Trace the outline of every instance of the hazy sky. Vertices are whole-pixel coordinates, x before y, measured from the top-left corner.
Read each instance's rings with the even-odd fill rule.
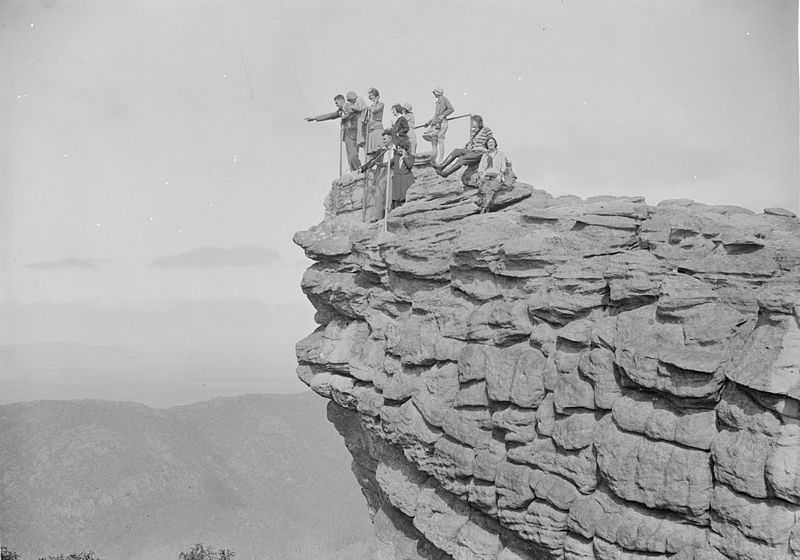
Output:
[[[323,216],[323,200],[338,169],[338,124],[304,122],[302,117],[332,110],[332,95],[377,86],[387,104],[411,102],[420,124],[433,114],[432,88],[441,85],[459,113],[482,113],[522,180],[557,195],[643,194],[651,204],[675,197],[752,207],[782,206],[798,212],[797,1],[781,0],[458,0],[375,2],[357,1],[159,0],[1,0],[0,5],[0,329],[0,344],[51,343],[51,359],[80,371],[115,354],[101,349],[78,349],[61,343],[124,347],[155,356],[170,351],[174,363],[191,368],[179,355],[214,346],[233,358],[224,371],[237,370],[236,355],[254,372],[269,370],[272,377],[261,390],[300,385],[294,377],[292,343],[312,330],[312,309],[299,290],[300,278],[308,262],[291,241],[293,233],[316,224]],[[449,149],[466,141],[466,119],[450,128]],[[19,377],[19,394],[36,399],[39,381]],[[252,305],[254,317],[239,325],[240,307],[253,299],[272,307]],[[19,372],[35,367],[26,350],[16,353]],[[169,302],[192,301],[186,312],[170,313]],[[62,387],[43,377],[40,384],[61,395]],[[182,333],[187,342],[174,349],[173,333]],[[149,332],[144,347],[138,328]]]
[[[381,2],[264,2],[256,0],[4,0],[0,5],[0,225],[3,299],[26,301],[96,300],[129,301],[151,298],[253,297],[266,301],[300,301],[299,277],[306,264],[290,236],[321,220],[323,199],[338,168],[335,123],[304,123],[301,117],[332,109],[332,94],[376,86],[386,102],[412,102],[419,122],[432,113],[432,86],[442,85],[458,112],[482,113],[523,180],[557,194],[642,194],[653,204],[664,198],[690,197],[700,201],[798,209],[797,3],[784,0],[605,0]],[[464,131],[454,126],[449,146],[461,144]]]

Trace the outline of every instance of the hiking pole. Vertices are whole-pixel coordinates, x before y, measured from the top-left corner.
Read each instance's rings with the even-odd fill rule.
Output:
[[[367,191],[369,168],[367,167],[364,172],[362,207],[362,222],[366,223],[367,201]],[[366,122],[364,140],[365,138],[365,144],[364,148],[365,154],[365,165],[369,163],[369,155],[367,151],[369,148],[369,123],[371,122],[372,108],[368,107],[368,117]]]
[[[388,215],[390,210],[391,192],[392,185],[391,176],[392,175],[391,170],[392,155],[389,151],[389,162],[385,165],[387,165],[387,183],[385,201],[385,211],[383,227],[383,231],[386,232],[388,231]]]
[[[368,186],[369,182],[368,179],[369,173],[369,169],[366,169],[364,173],[363,188],[362,214],[362,222],[367,223],[367,204]]]
[[[344,141],[344,130],[342,127],[340,130],[339,153],[339,177],[341,178],[343,173],[342,160],[342,145]]]
[[[471,112],[470,114],[466,114],[448,118],[444,119],[444,120],[448,121],[460,119],[466,117],[470,117],[472,116]],[[419,125],[414,127],[415,130],[419,128],[423,128],[427,125],[422,124],[424,125]]]

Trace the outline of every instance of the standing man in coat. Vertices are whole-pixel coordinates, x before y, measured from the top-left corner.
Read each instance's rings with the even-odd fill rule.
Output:
[[[342,140],[345,146],[349,167],[351,171],[357,170],[361,165],[358,154],[358,128],[360,111],[355,110],[354,105],[346,101],[344,95],[338,94],[334,97],[334,102],[337,108],[336,111],[312,117],[305,117],[306,122],[316,122],[341,118],[341,130]]]
[[[385,203],[387,174],[392,160],[394,146],[392,129],[385,129],[382,134],[382,147],[360,168],[361,172],[365,173],[364,184],[365,191],[364,198],[363,218],[366,223],[370,223],[385,218]],[[368,172],[371,167],[375,168],[372,176],[371,187]]]
[[[451,102],[443,95],[444,91],[442,87],[438,86],[433,89],[433,94],[436,99],[434,115],[432,119],[425,123],[425,127],[432,127],[432,131],[426,131],[425,135],[432,145],[431,163],[435,163],[444,159],[445,155],[445,145],[444,141],[448,127],[448,123],[446,117],[454,112],[454,108]]]
[[[365,101],[354,91],[348,91],[346,95],[346,102],[351,105],[352,110],[358,114],[357,119],[357,148],[364,148],[366,157],[366,140],[369,111],[369,107]]]

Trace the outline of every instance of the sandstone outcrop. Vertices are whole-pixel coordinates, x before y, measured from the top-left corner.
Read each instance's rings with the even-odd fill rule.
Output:
[[[390,213],[386,226],[360,223],[362,180],[353,176],[334,181],[323,222],[294,238],[314,262],[301,286],[316,309],[317,330],[297,345],[298,376],[319,394],[332,400],[332,416],[349,418],[345,436],[387,559],[446,558],[469,560],[674,558],[678,560],[800,558],[800,220],[789,211],[771,208],[759,214],[742,208],[671,199],[650,207],[641,197],[556,197],[521,183],[495,200],[491,213],[480,214],[475,191],[420,167],[406,204]]]

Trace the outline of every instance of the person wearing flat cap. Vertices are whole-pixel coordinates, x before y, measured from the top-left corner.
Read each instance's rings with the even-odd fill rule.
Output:
[[[361,110],[357,109],[358,96],[352,91],[347,94],[353,97],[353,102],[348,102],[343,95],[337,94],[334,98],[334,102],[337,108],[336,111],[316,116],[304,118],[308,122],[318,122],[340,118],[341,122],[342,140],[344,143],[350,170],[355,171],[361,166],[361,162],[359,158],[358,149],[359,123],[363,109],[366,107],[362,99],[361,102],[363,106]]]
[[[360,148],[364,148],[366,153],[367,124],[369,110],[368,106],[364,99],[358,96],[355,91],[349,91],[346,95],[347,102],[350,103],[354,111],[358,113],[357,124],[357,146]]]
[[[433,94],[436,99],[434,117],[424,124],[427,128],[423,136],[431,142],[432,148],[431,163],[443,160],[445,153],[445,145],[444,141],[448,127],[446,117],[454,112],[454,108],[451,102],[444,95],[444,91],[442,87],[438,86],[433,89]]]

